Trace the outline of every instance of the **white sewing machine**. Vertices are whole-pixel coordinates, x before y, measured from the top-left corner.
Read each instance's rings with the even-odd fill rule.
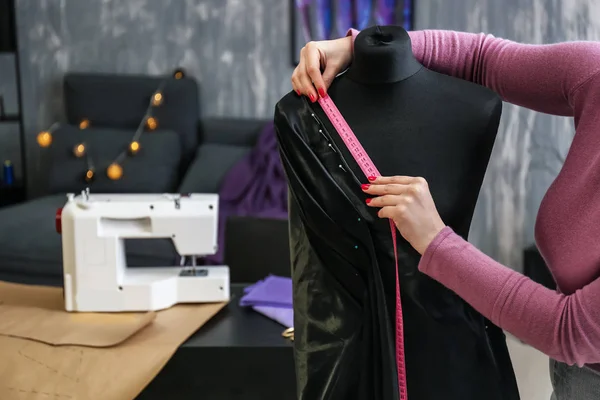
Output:
[[[167,194],[94,194],[84,191],[79,195],[69,194],[67,203],[57,214],[57,229],[62,235],[65,307],[67,311],[104,312],[144,311],[166,309],[178,303],[220,302],[229,300],[229,270],[227,266],[196,267],[196,256],[213,255],[217,249],[218,207],[218,194],[193,194],[189,195]],[[190,257],[192,265],[156,267],[127,267],[126,263],[124,239],[169,238],[182,258]]]

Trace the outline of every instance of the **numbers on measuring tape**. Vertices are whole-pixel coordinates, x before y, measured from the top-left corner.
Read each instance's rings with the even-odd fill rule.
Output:
[[[328,118],[331,122],[362,171],[367,176],[378,176],[380,175],[372,161],[346,122],[337,108],[333,103],[329,97],[318,101],[325,112]]]
[[[330,121],[346,146],[366,177],[379,176],[381,175],[370,158],[333,102],[329,97],[319,99],[319,103]],[[407,388],[404,343],[403,317],[399,283],[398,264],[397,243],[396,228],[394,222],[391,220],[389,221],[393,245],[396,271],[396,312],[395,331],[396,358],[398,377],[399,396],[400,400],[407,400]]]

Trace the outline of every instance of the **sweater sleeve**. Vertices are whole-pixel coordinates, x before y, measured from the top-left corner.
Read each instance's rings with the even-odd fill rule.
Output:
[[[600,363],[600,277],[570,295],[559,294],[494,261],[449,229],[445,228],[428,247],[419,265],[420,270],[456,293],[494,323],[556,360],[579,365]],[[573,116],[579,134],[596,134],[600,125],[600,73],[600,42],[569,42],[547,45],[527,45],[496,38],[490,35],[431,30],[410,32],[413,50],[416,58],[429,69],[486,86],[497,93],[506,101],[538,111],[556,115]],[[350,30],[347,34],[356,37],[358,31]],[[561,267],[568,270],[568,266],[553,266],[553,270]]]
[[[600,42],[579,41],[542,45],[523,44],[498,38],[491,35],[439,30],[422,30],[409,32],[415,57],[426,67],[437,72],[467,80],[485,86],[499,94],[505,101],[537,111],[555,115],[575,116],[575,107],[574,96],[579,87],[595,76],[600,70]],[[347,34],[355,39],[359,32],[352,29]]]
[[[600,305],[600,277],[571,295],[559,294],[496,262],[446,227],[434,239],[424,254],[419,265],[419,270],[451,289],[492,322],[556,360],[579,365],[600,363]]]

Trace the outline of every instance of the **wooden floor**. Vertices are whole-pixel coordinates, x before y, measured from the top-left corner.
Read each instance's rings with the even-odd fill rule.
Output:
[[[509,335],[507,341],[516,375],[522,400],[550,400],[552,391],[549,376],[549,364],[548,357],[536,350],[522,343],[513,337]]]

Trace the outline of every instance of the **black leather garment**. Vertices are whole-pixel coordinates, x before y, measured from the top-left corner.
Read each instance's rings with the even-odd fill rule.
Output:
[[[318,104],[311,104],[292,93],[284,97],[276,106],[275,121],[282,161],[288,178],[290,192],[289,217],[295,320],[295,362],[299,399],[394,400],[399,398],[395,356],[394,325],[395,305],[394,259],[388,221],[376,218],[376,211],[366,206],[360,186],[364,179],[353,174],[349,164],[355,161],[344,159],[332,135],[337,135],[329,122],[324,120]],[[503,333],[448,289],[418,271],[419,254],[399,236],[398,251],[405,333],[408,400],[516,400],[519,396]]]

